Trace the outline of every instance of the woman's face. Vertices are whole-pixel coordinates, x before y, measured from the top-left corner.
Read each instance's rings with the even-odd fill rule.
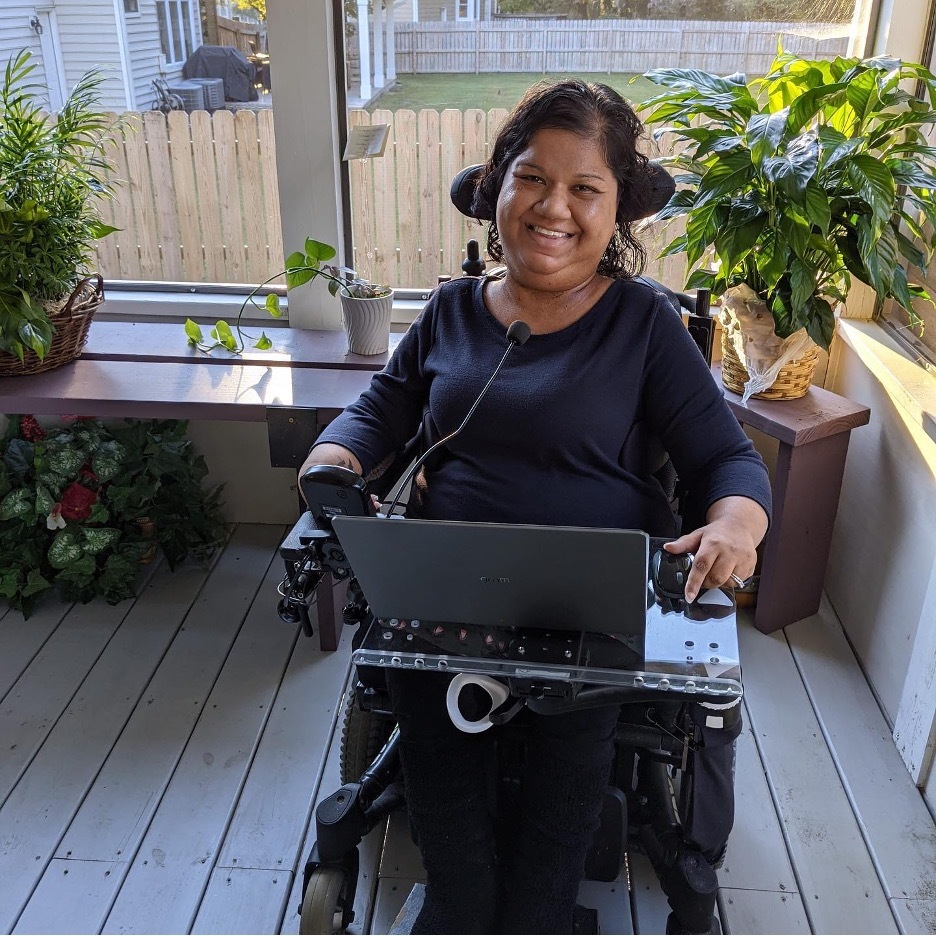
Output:
[[[526,149],[516,158],[508,169],[497,201],[496,220],[506,267],[519,283],[532,288],[556,291],[573,288],[591,280],[614,232],[619,187],[596,140],[566,130],[544,129],[535,133]]]

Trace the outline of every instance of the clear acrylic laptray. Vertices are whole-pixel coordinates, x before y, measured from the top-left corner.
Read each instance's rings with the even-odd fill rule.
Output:
[[[730,592],[712,588],[691,605],[674,608],[668,602],[655,599],[647,612],[645,635],[490,627],[396,619],[374,619],[352,657],[356,665],[444,672],[484,674],[534,684],[546,694],[564,693],[570,683],[647,690],[711,697],[725,702],[742,696],[741,676],[734,601]]]

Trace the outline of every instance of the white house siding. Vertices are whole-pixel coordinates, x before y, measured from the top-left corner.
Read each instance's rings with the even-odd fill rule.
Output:
[[[29,25],[30,19],[35,16],[35,6],[31,4],[9,4],[8,0],[3,0],[0,4],[0,68],[5,68],[11,56],[23,49],[31,50],[36,68],[31,77],[32,81],[39,85],[46,85],[46,76],[39,38]]]
[[[112,0],[54,0],[66,86],[71,90],[82,75],[95,68],[100,69],[104,76],[100,100],[105,109],[125,110],[127,98],[125,91],[114,4]]]

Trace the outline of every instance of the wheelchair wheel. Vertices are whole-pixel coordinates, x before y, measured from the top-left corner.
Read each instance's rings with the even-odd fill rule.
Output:
[[[338,903],[346,884],[346,875],[343,869],[331,867],[320,867],[312,873],[302,901],[299,934],[324,934],[328,936],[341,932],[341,911],[338,907]]]
[[[349,693],[343,722],[340,753],[340,772],[342,784],[357,782],[365,770],[369,767],[388,739],[393,729],[393,722],[388,718],[375,715],[361,708],[357,694],[353,688]]]

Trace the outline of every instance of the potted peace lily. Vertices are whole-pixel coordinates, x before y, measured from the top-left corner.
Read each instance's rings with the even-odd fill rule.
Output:
[[[845,302],[854,278],[870,286],[879,299],[894,298],[916,322],[913,299],[931,299],[921,286],[909,282],[904,262],[924,270],[936,243],[936,149],[925,136],[936,120],[936,76],[922,66],[887,57],[808,60],[780,51],[766,76],[749,81],[741,73],[723,77],[696,70],[658,69],[643,76],[668,90],[638,105],[655,136],[673,139],[675,153],[662,161],[675,168],[679,187],[657,219],[685,218],[685,231],[671,240],[663,255],[685,253],[690,272],[686,288],[703,287],[722,297],[723,379],[731,390],[776,398],[791,398],[805,394],[820,347],[828,350],[834,332],[836,304]]]
[[[242,327],[242,318],[248,306],[264,309],[277,319],[282,314],[279,295],[274,293],[267,294],[262,307],[256,299],[261,291],[280,276],[285,275],[287,289],[293,289],[319,277],[327,282],[330,294],[339,297],[342,305],[342,321],[348,336],[349,351],[356,354],[371,355],[383,353],[388,349],[393,296],[390,286],[373,283],[359,276],[353,269],[329,263],[338,253],[333,247],[308,237],[303,252],[294,252],[285,260],[285,270],[272,276],[249,293],[240,307],[233,329],[226,321],[219,321],[210,333],[211,343],[206,340],[200,326],[191,319],[186,320],[185,328],[190,344],[207,353],[220,346],[236,354],[243,353],[247,336]],[[260,351],[272,348],[272,342],[264,332],[252,345]]]

